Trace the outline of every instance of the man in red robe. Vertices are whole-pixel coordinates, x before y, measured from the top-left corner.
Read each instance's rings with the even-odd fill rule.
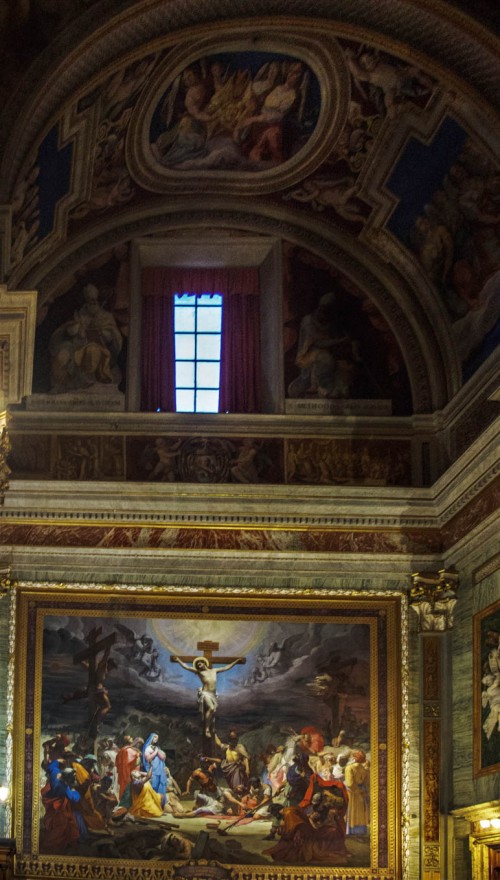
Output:
[[[131,736],[126,735],[124,738],[125,742],[124,746],[118,750],[116,757],[116,767],[119,789],[119,798],[121,798],[130,782],[132,770],[136,769],[140,762],[141,754],[141,747],[144,741],[140,738],[133,739]]]

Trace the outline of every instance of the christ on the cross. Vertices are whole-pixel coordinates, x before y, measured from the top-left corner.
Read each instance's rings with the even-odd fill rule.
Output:
[[[171,661],[179,663],[184,669],[197,675],[201,683],[201,688],[198,689],[198,702],[203,721],[203,730],[205,737],[211,738],[214,731],[215,714],[218,706],[217,689],[217,674],[228,671],[238,664],[243,664],[247,661],[243,657],[231,658],[222,657],[218,658],[212,657],[212,651],[218,649],[219,645],[215,643],[198,643],[197,648],[204,650],[204,655],[196,657],[185,657],[171,656]],[[230,660],[227,665],[215,667],[210,663],[218,663]],[[192,665],[183,661],[192,659]]]

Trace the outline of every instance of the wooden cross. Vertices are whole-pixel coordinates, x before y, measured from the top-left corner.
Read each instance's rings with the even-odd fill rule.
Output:
[[[88,669],[88,682],[89,692],[93,690],[97,685],[96,674],[96,660],[99,654],[104,651],[109,651],[116,641],[116,633],[112,633],[99,641],[98,639],[102,632],[102,627],[95,627],[89,632],[87,637],[88,647],[79,652],[74,656],[73,660],[74,666],[82,662]]]
[[[213,652],[219,650],[219,643],[208,640],[197,642],[197,650],[203,652],[202,656],[207,660],[210,666],[214,664],[223,664],[230,663],[235,661],[239,664],[246,664],[246,658],[239,657],[223,656],[214,657]],[[192,662],[200,656],[200,654],[195,655],[176,655],[184,662]],[[174,656],[170,657],[171,662],[175,662]]]

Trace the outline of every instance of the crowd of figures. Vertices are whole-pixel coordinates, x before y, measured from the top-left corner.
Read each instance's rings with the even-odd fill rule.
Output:
[[[201,835],[200,828],[235,834],[251,823],[242,839],[248,844],[248,829],[253,835],[252,853],[241,850],[232,861],[338,865],[353,859],[348,847],[349,839],[368,840],[369,821],[369,755],[342,731],[330,742],[313,726],[282,732],[280,743],[268,743],[260,754],[250,753],[251,738],[231,728],[223,742],[217,734],[211,747],[212,754],[193,753],[191,768],[176,767],[175,757],[167,764],[167,753],[176,753],[164,747],[156,731],[142,737],[122,732],[116,743],[112,737],[99,737],[94,744],[95,753],[85,751],[90,742],[60,732],[43,743],[42,768],[46,777],[40,794],[44,813],[41,825],[41,851],[52,854],[95,854],[112,857],[185,859],[203,855],[199,848],[201,836],[211,856],[229,859],[219,852],[222,845],[217,835]],[[130,848],[134,825],[142,824],[142,840],[131,854]]]

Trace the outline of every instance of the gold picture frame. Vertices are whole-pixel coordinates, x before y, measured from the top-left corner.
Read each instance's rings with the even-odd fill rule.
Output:
[[[402,750],[401,595],[280,590],[264,596],[256,590],[50,586],[24,584],[17,587],[14,728],[14,830],[17,848],[17,872],[27,877],[98,878],[207,877],[238,880],[272,880],[277,877],[345,877],[361,880],[396,880],[402,876]]]
[[[500,772],[500,735],[498,709],[500,694],[500,601],[496,601],[475,615],[473,621],[474,692],[474,728],[473,733],[474,777]]]

